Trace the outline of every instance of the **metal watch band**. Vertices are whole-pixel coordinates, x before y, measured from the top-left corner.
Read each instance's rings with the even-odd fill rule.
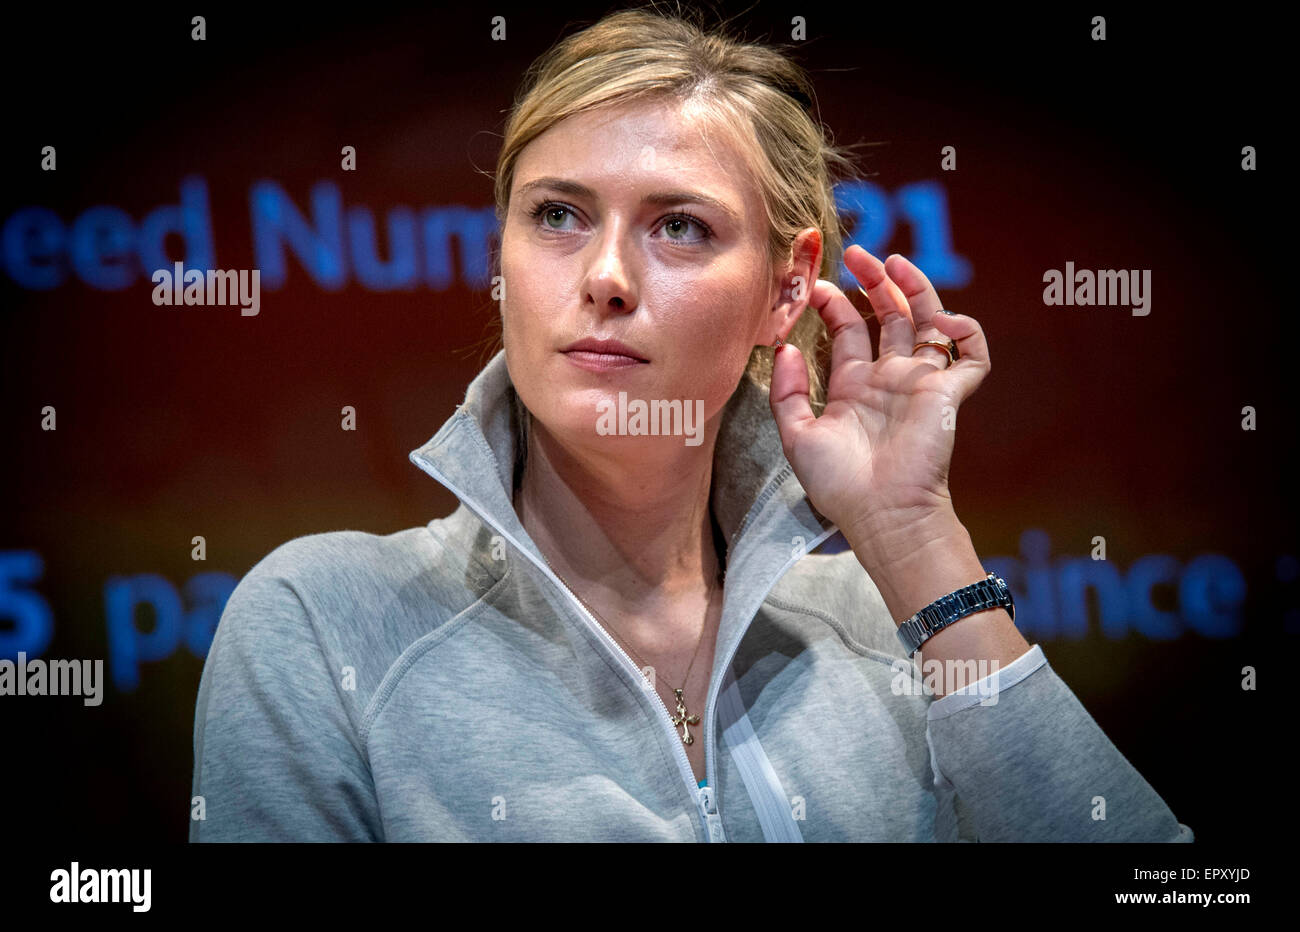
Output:
[[[940,630],[969,615],[995,607],[1005,607],[1013,621],[1015,612],[1013,598],[1004,580],[990,571],[986,578],[956,590],[935,600],[900,625],[898,635],[909,657],[913,655],[921,644]]]

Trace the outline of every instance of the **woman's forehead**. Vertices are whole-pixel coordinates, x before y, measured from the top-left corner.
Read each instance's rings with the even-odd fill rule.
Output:
[[[515,171],[516,188],[541,176],[561,176],[589,186],[625,184],[631,178],[653,179],[657,175],[693,185],[733,205],[737,211],[750,212],[756,192],[747,187],[750,172],[729,131],[707,112],[687,104],[636,101],[569,116],[532,141],[522,152]]]

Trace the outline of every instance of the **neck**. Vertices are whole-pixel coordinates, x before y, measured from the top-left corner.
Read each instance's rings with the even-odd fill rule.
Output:
[[[710,506],[713,455],[720,420],[707,421],[704,442],[690,447],[671,437],[619,438],[625,444],[602,443],[602,450],[570,446],[532,419],[526,462],[514,505],[522,524],[556,570],[598,604],[613,605],[627,612],[653,612],[666,601],[705,589],[711,595],[719,588],[720,548],[726,548],[715,528]]]

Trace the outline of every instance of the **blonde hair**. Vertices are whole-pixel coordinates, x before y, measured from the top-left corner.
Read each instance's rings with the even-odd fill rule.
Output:
[[[834,280],[843,261],[843,228],[834,197],[834,185],[842,179],[860,177],[851,156],[852,146],[836,146],[813,113],[815,98],[809,74],[780,47],[752,43],[730,33],[725,22],[710,28],[699,11],[663,13],[654,4],[613,13],[551,47],[529,66],[506,122],[494,180],[495,212],[503,231],[516,164],[527,144],[571,115],[634,101],[686,103],[729,139],[752,170],[767,216],[769,269],[784,268],[793,258],[793,238],[804,229],[815,226],[822,235],[822,255],[817,277]],[[810,405],[819,416],[826,401],[821,359],[831,342],[821,315],[806,306],[785,341],[798,347],[807,367]],[[774,349],[769,346],[754,346],[744,374],[765,389],[770,388]],[[500,252],[494,249],[493,274],[499,274]],[[518,413],[526,437],[528,416]]]

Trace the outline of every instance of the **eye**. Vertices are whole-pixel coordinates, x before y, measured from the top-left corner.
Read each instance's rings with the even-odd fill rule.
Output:
[[[532,219],[537,220],[545,213],[547,221],[546,229],[559,229],[549,224],[549,220],[553,218],[556,213],[572,213],[568,207],[552,202],[545,202],[535,207],[530,211],[529,215]]]
[[[686,245],[695,245],[710,239],[713,235],[711,228],[699,218],[686,212],[677,212],[667,216],[661,228],[665,231],[667,239],[675,243]],[[557,220],[562,224],[565,214],[573,215],[572,207],[559,202],[547,201],[537,205],[529,211],[530,218],[547,230],[555,232],[570,232],[564,228],[552,224],[551,220]],[[677,234],[692,224],[700,229],[701,235],[695,239],[686,239]]]
[[[708,226],[701,220],[688,213],[677,213],[670,216],[666,221],[663,228],[666,232],[675,225],[692,224],[700,228],[703,234],[696,242],[707,240],[712,236],[712,232]],[[670,239],[677,240],[678,237],[669,235]]]

